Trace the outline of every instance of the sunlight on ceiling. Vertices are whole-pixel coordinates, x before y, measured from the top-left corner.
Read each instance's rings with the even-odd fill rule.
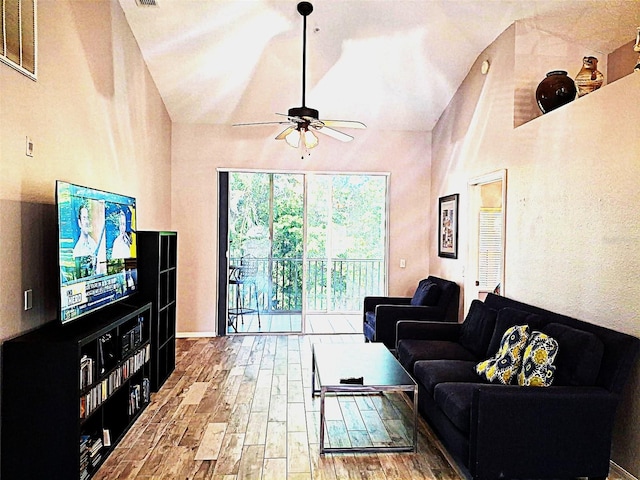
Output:
[[[640,25],[640,0],[317,0],[308,19],[307,80],[307,106],[320,110],[320,118],[358,120],[375,129],[430,131],[480,53],[515,20],[528,19],[537,28],[606,53],[635,38],[636,25]],[[302,18],[296,10],[297,0],[158,0],[159,7],[137,7],[135,0],[119,0],[173,122],[223,124],[280,120],[275,114],[301,105],[302,47]]]
[[[416,28],[410,31],[371,38],[344,41],[342,53],[335,63],[312,88],[308,97],[312,106],[322,106],[321,118],[357,119],[381,117],[385,128],[392,130],[407,130],[406,125],[424,125],[424,112],[446,107],[447,97],[455,93],[457,85],[447,85],[447,79],[434,63],[425,62],[425,28]],[[381,95],[389,96],[404,106],[409,104],[412,108],[385,108],[389,104]],[[423,94],[426,89],[448,92],[439,98]]]

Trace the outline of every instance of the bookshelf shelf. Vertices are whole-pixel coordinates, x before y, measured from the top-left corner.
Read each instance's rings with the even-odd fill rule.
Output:
[[[120,303],[106,308],[70,324],[64,325],[54,322],[3,343],[2,414],[2,478],[8,480],[53,478],[86,480],[92,476],[148,404],[150,397],[151,303],[139,307]]]

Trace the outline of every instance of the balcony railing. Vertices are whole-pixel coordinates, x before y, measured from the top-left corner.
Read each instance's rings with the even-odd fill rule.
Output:
[[[306,262],[306,290],[307,312],[361,312],[363,298],[367,295],[381,295],[384,291],[384,261],[380,259],[333,259],[309,258]],[[257,263],[255,278],[246,279],[254,284],[257,291],[258,305],[260,312],[270,313],[301,312],[303,304],[303,260],[299,258],[254,258],[250,259],[230,258],[231,265],[237,265],[249,261]],[[250,305],[255,308],[255,296],[249,288],[244,288],[242,293],[244,305]],[[229,295],[230,303],[234,296]]]

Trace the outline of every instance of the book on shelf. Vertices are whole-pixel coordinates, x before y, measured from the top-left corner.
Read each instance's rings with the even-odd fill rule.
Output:
[[[111,441],[110,430],[108,429],[103,429],[103,445],[106,447],[110,447],[111,445]]]
[[[93,383],[93,368],[94,362],[92,358],[85,354],[82,357],[80,363],[80,390],[85,388]]]
[[[89,435],[85,434],[80,436],[80,463],[79,468],[80,478],[90,478],[90,472],[96,468],[102,459],[102,454],[103,442],[102,438],[96,435]]]
[[[84,419],[93,413],[103,402],[108,396],[105,392],[104,388],[105,382],[101,382],[100,384],[96,385],[85,394],[80,397],[79,419]]]
[[[90,456],[92,457],[98,454],[101,448],[103,447],[103,443],[102,438],[98,437],[96,437],[91,441]]]
[[[149,379],[145,377],[144,379],[143,377],[142,387],[143,403],[147,404],[150,400],[150,383]]]
[[[140,400],[140,385],[132,385],[130,390],[129,415],[134,415],[141,405]]]
[[[80,439],[80,479],[87,479],[90,477],[88,469],[89,469],[89,451],[88,446],[90,439],[90,435],[82,435]]]

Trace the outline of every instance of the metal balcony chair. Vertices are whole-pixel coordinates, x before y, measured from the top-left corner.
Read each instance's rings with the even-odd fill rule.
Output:
[[[258,270],[258,263],[256,259],[249,256],[241,257],[240,265],[231,265],[229,272],[229,286],[235,285],[234,305],[228,309],[228,325],[237,333],[237,323],[239,317],[243,326],[244,324],[244,315],[247,314],[257,313],[259,329],[261,324],[256,281]],[[252,292],[255,300],[255,308],[251,308],[249,304],[245,306],[245,298],[248,297],[250,303]],[[249,291],[244,291],[246,286]]]

